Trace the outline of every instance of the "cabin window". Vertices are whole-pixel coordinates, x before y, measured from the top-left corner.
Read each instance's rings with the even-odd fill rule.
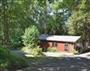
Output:
[[[57,42],[55,42],[55,47],[57,47]]]
[[[52,42],[52,47],[57,47],[57,42]]]
[[[65,46],[65,51],[68,51],[68,43],[65,43],[64,48]]]
[[[68,43],[65,43],[65,48],[68,47]]]

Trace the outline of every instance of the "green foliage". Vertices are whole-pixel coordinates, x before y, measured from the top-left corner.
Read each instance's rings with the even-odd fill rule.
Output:
[[[77,51],[75,51],[74,54],[77,55],[80,53]]]
[[[24,52],[35,57],[42,56],[43,56],[42,49],[39,47],[31,48],[27,47],[23,47],[22,50]]]
[[[77,35],[81,35],[84,40],[87,40],[89,35],[88,29],[89,30],[88,28],[90,24],[89,22],[88,24],[89,20],[86,20],[90,18],[88,17],[89,15],[89,10],[88,12],[89,7],[87,10],[87,0],[81,0],[80,3],[79,2],[77,9],[78,7],[78,10],[76,9],[75,8],[71,16],[69,17],[68,21],[69,27],[68,25],[69,29],[69,34]]]
[[[42,49],[38,47],[34,48],[33,47],[31,54],[35,56],[42,56],[43,54],[42,53]]]
[[[78,35],[83,34],[84,26],[84,20],[86,15],[80,11],[79,12],[75,12],[68,20],[69,27],[68,25],[69,29],[69,34]],[[83,15],[82,16],[82,14],[83,14]]]
[[[26,60],[24,58],[16,56],[17,55],[11,55],[10,60],[10,65],[9,69],[14,68],[12,67],[16,67],[16,70],[18,68],[22,68],[27,66],[28,65]]]
[[[24,45],[27,47],[33,47],[37,46],[38,42],[39,34],[39,32],[36,26],[34,26],[34,25],[26,29],[24,34],[22,38],[23,38]]]
[[[8,60],[7,62],[8,58],[6,57],[9,57],[8,53],[9,55],[9,51],[3,48],[0,48],[0,68],[3,69],[7,68],[9,64]]]
[[[27,64],[26,60],[20,57],[18,57],[10,52],[8,49],[4,48],[0,48],[0,70],[9,69],[14,69],[21,68],[27,66]]]
[[[7,47],[8,47],[9,43],[13,48],[17,48],[21,47],[22,43],[21,38],[22,33],[23,35],[25,28],[26,30],[28,26],[35,25],[38,27],[40,33],[52,34],[61,35],[66,35],[67,33],[67,27],[66,27],[68,24],[65,24],[67,21],[68,20],[69,26],[69,34],[74,35],[83,35],[81,36],[85,38],[85,34],[87,38],[90,42],[90,33],[86,30],[90,30],[89,29],[85,27],[90,27],[90,21],[87,25],[87,21],[85,21],[85,17],[90,16],[90,5],[89,7],[90,1],[88,0],[1,0],[0,3],[0,44],[2,44]],[[31,47],[35,45],[37,42],[38,41],[33,41],[34,39],[29,40],[31,41],[27,41],[26,36],[25,37],[24,41],[25,47],[26,45]],[[27,31],[26,35],[28,33]],[[29,44],[30,42],[30,46]],[[85,33],[86,32],[88,33]]]
[[[52,52],[57,52],[57,48],[55,47],[49,47],[47,50],[47,51]]]
[[[11,44],[12,44],[10,49],[21,49],[23,45],[22,39],[21,35],[22,37],[23,31],[20,29],[16,29],[18,30],[13,30],[11,37]]]
[[[20,37],[16,37],[18,38],[13,38],[11,44],[12,42],[12,45],[10,49],[18,49],[22,48],[23,44],[22,42],[22,38]]]

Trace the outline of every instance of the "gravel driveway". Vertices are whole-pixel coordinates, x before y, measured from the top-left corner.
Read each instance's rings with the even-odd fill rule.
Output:
[[[29,58],[29,62],[30,66],[22,70],[18,70],[21,71],[90,71],[90,53],[86,53],[78,55],[74,56],[72,56],[68,57],[70,56],[64,57],[33,57]]]
[[[40,62],[38,63],[31,62],[30,64],[32,65],[24,70],[25,71],[90,71],[90,59],[79,57],[71,58],[73,57],[59,58],[47,57],[49,58],[44,58],[44,60],[40,60]],[[41,59],[43,58],[39,58],[37,59]]]

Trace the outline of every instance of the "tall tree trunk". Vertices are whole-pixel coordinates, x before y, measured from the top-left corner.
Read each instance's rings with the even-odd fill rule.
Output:
[[[4,47],[9,47],[9,18],[8,5],[7,0],[2,0],[2,8],[3,14],[2,12],[3,16],[2,18],[3,20],[3,24],[2,22],[3,28],[3,43]]]

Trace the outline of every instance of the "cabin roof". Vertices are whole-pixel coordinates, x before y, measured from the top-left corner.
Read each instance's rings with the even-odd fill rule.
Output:
[[[61,35],[48,35],[42,34],[39,38],[40,40],[53,41],[68,42],[73,42],[74,43],[78,41],[81,37],[82,36],[73,36]]]

